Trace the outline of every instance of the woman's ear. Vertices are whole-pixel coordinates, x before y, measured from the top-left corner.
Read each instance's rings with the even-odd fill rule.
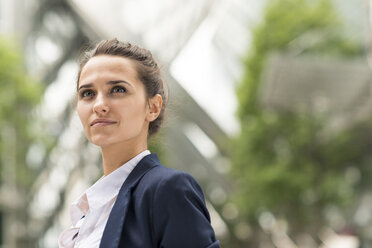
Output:
[[[156,94],[156,95],[149,99],[148,101],[149,107],[148,112],[146,118],[147,121],[150,122],[154,121],[159,115],[161,111],[162,107],[162,97],[160,94]]]

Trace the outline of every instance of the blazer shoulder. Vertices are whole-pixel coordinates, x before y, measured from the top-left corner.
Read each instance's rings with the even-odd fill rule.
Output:
[[[158,166],[145,175],[152,181],[151,185],[152,205],[151,203],[152,213],[152,230],[154,230],[153,236],[157,247],[175,247],[184,248],[193,247],[197,248],[212,247],[219,247],[212,227],[210,223],[210,216],[205,203],[205,199],[201,188],[197,181],[188,173],[161,166]]]
[[[161,188],[165,186],[166,187],[172,185],[177,188],[177,186],[190,186],[193,188],[195,188],[202,193],[201,187],[195,178],[190,174],[186,172],[166,167],[159,163],[159,164],[150,171],[144,175],[143,181],[150,187],[152,187],[155,189]]]

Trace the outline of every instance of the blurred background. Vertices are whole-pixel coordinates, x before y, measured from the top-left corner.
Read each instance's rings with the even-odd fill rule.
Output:
[[[372,0],[109,0],[103,1],[81,0],[0,0],[0,247],[19,248],[34,247],[56,248],[59,234],[70,225],[69,204],[102,175],[99,149],[86,141],[75,110],[77,62],[82,51],[101,39],[119,38],[149,48],[159,60],[170,91],[168,118],[163,131],[151,141],[150,151],[159,153],[165,165],[191,173],[202,185],[216,235],[223,247],[234,248],[248,247],[271,248],[347,248],[372,247],[372,97],[371,48]]]

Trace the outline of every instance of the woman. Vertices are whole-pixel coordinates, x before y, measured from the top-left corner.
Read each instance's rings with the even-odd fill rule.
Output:
[[[86,52],[81,62],[77,83],[78,100],[77,111],[89,141],[101,147],[104,176],[100,179],[72,204],[70,211],[73,227],[63,232],[59,239],[59,247],[106,248],[148,248],[155,247],[190,248],[219,247],[219,243],[215,238],[201,188],[192,176],[186,173],[167,168],[161,165],[156,154],[152,154],[147,149],[148,138],[158,131],[164,118],[164,113],[167,99],[159,67],[149,51],[134,45],[114,39],[100,42],[93,50]]]

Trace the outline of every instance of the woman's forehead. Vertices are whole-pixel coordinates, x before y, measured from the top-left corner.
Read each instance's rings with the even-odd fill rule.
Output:
[[[130,71],[136,71],[136,67],[134,62],[130,59],[121,56],[105,55],[99,55],[91,58],[85,65],[82,69],[82,73],[88,70],[93,68],[94,70],[101,69],[115,70]]]
[[[120,56],[104,55],[100,55],[91,58],[85,65],[82,69],[79,80],[80,83],[88,78],[101,77],[107,76],[108,77],[112,76],[113,77],[122,76],[120,77],[133,78],[131,79],[137,78],[137,71],[135,63],[131,60]]]

